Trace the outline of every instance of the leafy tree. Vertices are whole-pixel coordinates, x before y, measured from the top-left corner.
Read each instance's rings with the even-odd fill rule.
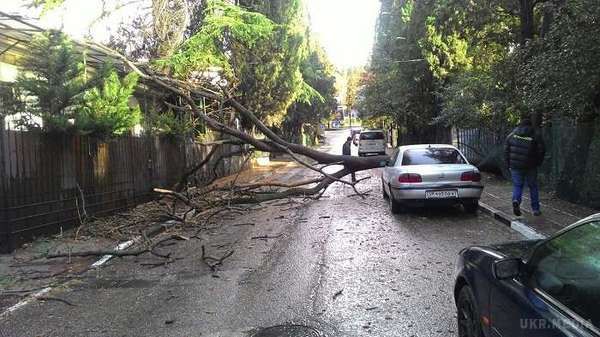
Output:
[[[530,0],[499,0],[485,1],[444,0],[437,3],[433,16],[428,19],[428,35],[423,45],[428,63],[443,87],[440,97],[443,103],[442,116],[437,120],[460,126],[472,126],[480,123],[496,130],[505,129],[517,120],[520,115],[536,113],[523,96],[524,84],[520,69],[529,62],[530,54],[526,51],[546,34],[554,17],[553,10],[563,5],[561,0],[534,1]]]
[[[329,62],[323,48],[314,41],[309,42],[310,50],[308,57],[303,62],[301,66],[302,75],[307,84],[317,92],[310,101],[297,101],[289,107],[283,125],[284,132],[290,141],[299,141],[303,131],[303,126],[307,125],[311,125],[312,129],[310,136],[315,137],[318,128],[322,119],[329,117],[330,113],[334,110],[337,103],[335,97],[336,92],[335,85],[336,80],[333,67]]]
[[[309,100],[316,92],[303,80],[300,66],[306,55],[306,41],[304,37],[305,28],[297,0],[289,0],[285,8],[290,9],[280,13],[271,20],[267,16],[218,0],[207,1],[203,22],[199,31],[188,39],[172,57],[161,64],[166,65],[178,76],[186,78],[211,69],[219,68],[222,79],[226,79],[229,85],[236,89],[236,94],[246,106],[259,113],[259,117],[272,126],[281,123],[289,106],[296,100]]]
[[[240,0],[239,5],[248,10],[263,14],[275,24],[273,34],[250,53],[243,53],[244,60],[241,64],[239,77],[240,81],[239,90],[242,102],[256,111],[264,111],[264,118],[268,124],[277,125],[282,122],[289,107],[295,102],[310,103],[314,98],[320,99],[319,95],[303,77],[302,70],[303,64],[310,52],[308,32],[300,0]]]
[[[34,98],[29,107],[32,113],[42,117],[45,130],[66,130],[69,126],[68,119],[72,117],[73,107],[83,92],[89,88],[86,79],[83,61],[83,55],[75,51],[72,43],[67,36],[60,32],[51,30],[34,36],[31,43],[29,51],[22,64],[23,70],[17,80],[17,86]],[[23,121],[26,125],[30,121]]]
[[[531,110],[543,112],[548,118],[553,114],[586,120],[595,119],[600,113],[600,60],[597,56],[600,52],[600,37],[598,23],[600,19],[600,3],[592,0],[577,0],[570,2],[557,13],[557,18],[547,36],[542,40],[538,41],[520,54],[514,56],[529,61],[519,68],[524,86],[524,98]]]
[[[137,83],[137,75],[129,74],[121,83],[116,72],[108,65],[96,70],[93,75],[89,75],[84,63],[84,56],[74,49],[72,42],[63,33],[56,31],[48,31],[35,36],[31,45],[30,52],[23,62],[24,71],[17,80],[16,86],[23,91],[23,95],[32,98],[27,100],[31,114],[23,116],[20,123],[30,128],[43,127],[45,131],[60,132],[79,132],[101,136],[119,135],[132,128],[140,119],[139,108],[129,108],[128,104]],[[37,125],[34,116],[41,116],[43,126]],[[102,85],[102,89],[94,88]]]
[[[170,137],[187,136],[196,135],[200,133],[198,129],[200,124],[198,120],[185,115],[177,114],[171,110],[164,112],[146,112],[144,119],[145,123],[149,128],[149,133],[155,135]]]
[[[138,75],[134,73],[130,73],[120,80],[118,74],[114,70],[108,75],[101,88],[94,88],[86,92],[83,97],[81,105],[77,107],[75,121],[75,125],[81,133],[103,138],[126,133],[141,121],[141,112],[138,104],[132,104],[131,99],[138,81]]]
[[[424,58],[425,54],[422,45],[422,41],[427,35],[427,18],[433,13],[434,1],[400,1],[384,0],[382,4],[373,55],[366,84],[363,93],[364,99],[362,104],[368,108],[368,112],[371,117],[391,116],[402,129],[404,136],[414,142],[422,142],[433,141],[436,136],[435,132],[430,125],[439,112],[439,106],[435,94],[438,90],[438,85],[433,73]]]
[[[22,95],[21,90],[18,86],[13,83],[8,83],[0,82],[0,107],[3,107],[0,110],[0,118],[4,118],[6,116],[18,113],[24,111],[25,109],[24,103],[22,99]]]
[[[298,0],[271,0],[267,1],[263,0],[239,0],[238,3],[241,7],[251,11],[261,13],[273,21],[278,24],[289,24],[297,18],[301,9],[301,2]]]
[[[152,15],[138,18],[130,25],[122,25],[117,34],[111,39],[111,45],[136,59],[154,59],[163,71],[173,74],[182,79],[189,79],[213,73],[218,69],[220,79],[226,81],[228,86],[234,88],[236,97],[245,105],[255,111],[271,126],[282,123],[289,105],[297,101],[309,102],[318,93],[303,80],[300,67],[308,52],[305,34],[305,20],[300,0],[237,0],[238,6],[222,0],[183,1],[152,0]],[[181,23],[189,23],[182,32]],[[47,1],[38,0],[37,5],[43,5]],[[121,0],[114,0],[110,3],[125,3]],[[166,11],[157,10],[166,6]]]
[[[346,91],[344,99],[344,103],[349,111],[357,107],[358,102],[359,90],[362,84],[363,77],[364,73],[364,69],[360,68],[350,69],[346,72],[346,80],[347,82],[346,87]]]

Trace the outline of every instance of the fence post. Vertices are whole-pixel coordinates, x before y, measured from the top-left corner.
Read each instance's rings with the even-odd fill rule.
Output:
[[[1,123],[4,125],[0,125],[0,192],[0,207],[2,207],[2,211],[0,215],[0,253],[10,253],[15,247],[15,240],[14,240],[12,224],[9,220],[8,213],[8,179],[6,173],[6,157],[8,153],[5,147],[5,135],[6,135],[4,123]]]

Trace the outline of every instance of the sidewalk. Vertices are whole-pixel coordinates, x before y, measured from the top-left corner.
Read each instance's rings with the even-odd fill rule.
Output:
[[[560,199],[552,193],[545,191],[540,191],[540,196],[542,215],[538,217],[533,216],[530,203],[529,195],[529,191],[526,187],[523,197],[523,201],[521,208],[523,215],[519,217],[514,216],[512,210],[512,186],[511,182],[491,174],[483,173],[482,178],[485,187],[481,199],[482,209],[489,213],[497,211],[495,215],[496,218],[508,225],[516,221],[528,226],[538,233],[545,236],[549,236],[561,229],[575,222],[588,216],[600,212],[593,209],[571,203]]]

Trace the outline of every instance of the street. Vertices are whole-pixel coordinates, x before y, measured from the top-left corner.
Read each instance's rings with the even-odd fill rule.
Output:
[[[361,191],[372,190],[366,199],[353,195],[352,188],[338,183],[331,186],[320,200],[292,203],[282,200],[268,203],[240,216],[218,218],[212,226],[201,233],[202,240],[189,240],[168,248],[177,261],[164,267],[143,265],[156,260],[150,256],[128,257],[113,260],[103,268],[89,271],[48,295],[67,300],[71,305],[56,301],[33,302],[0,320],[0,336],[224,336],[285,336],[260,329],[286,324],[290,336],[456,336],[456,328],[453,292],[453,274],[457,253],[466,246],[523,239],[520,235],[484,214],[468,215],[458,208],[422,209],[392,216],[388,204],[382,197],[379,170],[357,173],[357,178],[373,176],[359,186]],[[339,154],[349,131],[327,131],[324,149]],[[221,257],[229,251],[234,251],[214,273],[200,260],[202,244],[210,256]],[[300,180],[306,173],[303,169],[294,168],[284,176]],[[302,326],[311,327],[310,331],[296,332]]]

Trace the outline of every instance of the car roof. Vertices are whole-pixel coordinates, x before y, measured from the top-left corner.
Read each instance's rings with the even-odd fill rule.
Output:
[[[362,132],[384,132],[383,130],[379,129],[366,129],[362,130]]]
[[[418,149],[435,148],[443,148],[456,149],[456,147],[452,145],[448,144],[416,144],[412,145],[408,145],[400,146],[399,149],[403,151],[408,150],[414,149]]]

